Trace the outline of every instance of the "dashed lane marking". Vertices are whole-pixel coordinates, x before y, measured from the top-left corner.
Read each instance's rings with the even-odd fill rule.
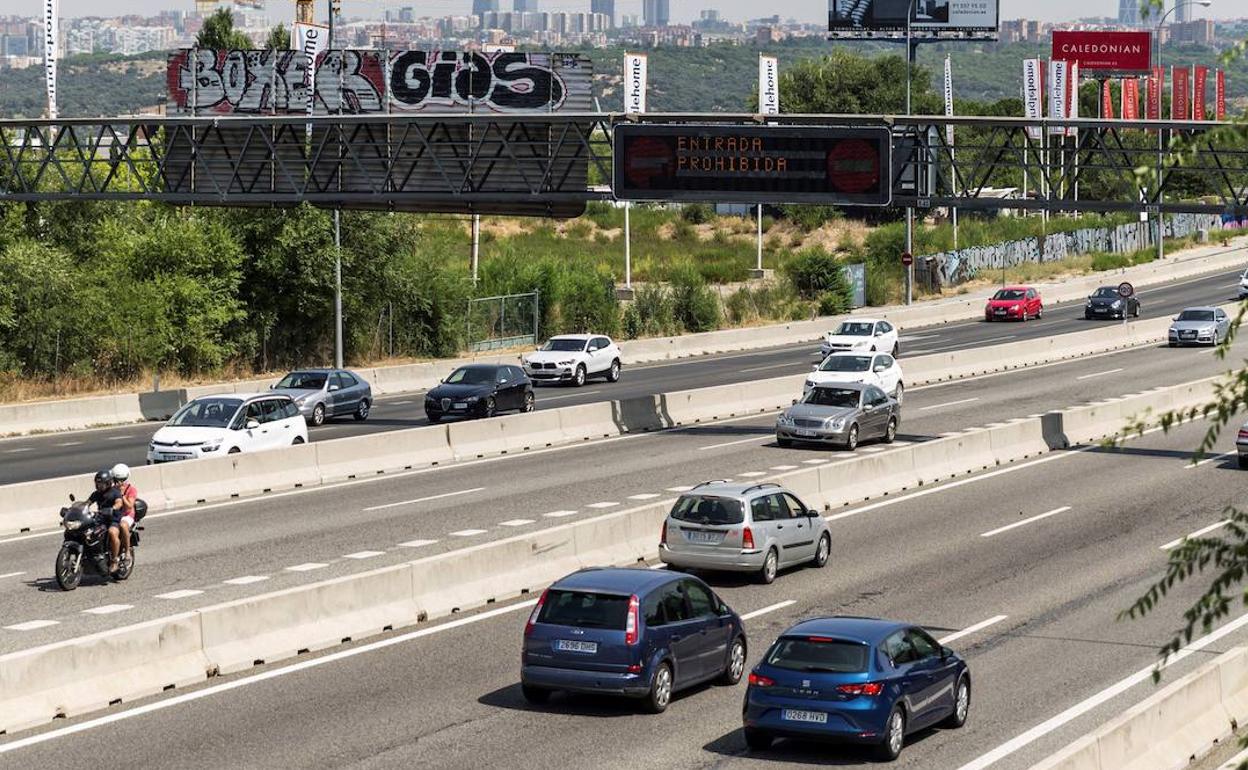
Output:
[[[486,530],[478,529],[467,529],[450,533],[451,536],[464,538],[478,536],[486,533]]]
[[[429,546],[438,542],[437,540],[427,539],[419,539],[400,543],[398,545],[405,548],[420,548]]]
[[[223,581],[223,583],[230,585],[248,585],[269,580],[269,576],[248,575]]]
[[[34,620],[3,627],[7,630],[18,631],[22,632],[36,630],[53,626],[58,625],[60,621],[48,620]]]
[[[134,605],[124,604],[110,604],[81,611],[85,614],[102,615],[114,614],[132,609]]]
[[[507,521],[501,522],[499,526],[512,527],[517,527],[526,526],[535,523],[534,520],[526,519],[514,519]]]
[[[166,600],[178,600],[203,594],[203,590],[188,589],[184,589],[156,595],[155,598]]]
[[[385,551],[364,550],[366,551],[362,551],[344,555],[343,558],[355,560],[362,560],[384,555]]]

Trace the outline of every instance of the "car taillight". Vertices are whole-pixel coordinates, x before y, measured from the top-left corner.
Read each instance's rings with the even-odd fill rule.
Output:
[[[881,694],[883,690],[883,683],[864,683],[862,684],[851,684],[841,685],[836,688],[837,692],[844,694],[856,696],[877,696]]]
[[[530,635],[532,631],[546,599],[547,595],[549,589],[545,589],[542,593],[534,607],[526,623],[524,633],[526,637]]]
[[[666,519],[662,525],[661,530],[660,545],[667,545],[667,524]]]
[[[1242,441],[1248,441],[1248,429],[1243,429],[1241,428],[1238,433],[1238,439]]]
[[[776,684],[774,680],[765,676],[751,672],[748,678],[748,684],[751,686],[770,687]]]
[[[631,595],[629,601],[626,622],[625,637],[626,645],[634,645],[638,643],[639,637],[639,603],[637,595]]]
[[[743,529],[743,539],[742,543],[744,549],[755,549],[755,544],[752,532],[748,526]]]

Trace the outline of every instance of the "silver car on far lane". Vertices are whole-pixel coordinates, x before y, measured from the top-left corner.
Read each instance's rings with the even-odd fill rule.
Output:
[[[1217,345],[1226,339],[1229,332],[1229,318],[1226,312],[1220,308],[1210,306],[1186,308],[1175,318],[1169,329],[1168,336],[1168,344],[1172,347],[1183,345]]]
[[[900,420],[900,404],[877,386],[863,383],[827,383],[814,387],[776,419],[776,441],[783,448],[796,441],[838,445],[852,452],[861,440],[878,439],[890,444],[895,439]]]
[[[271,386],[271,390],[291,396],[309,426],[321,426],[327,419],[337,416],[351,415],[358,421],[366,420],[370,413],[373,400],[370,384],[357,374],[346,370],[318,368],[293,371]]]

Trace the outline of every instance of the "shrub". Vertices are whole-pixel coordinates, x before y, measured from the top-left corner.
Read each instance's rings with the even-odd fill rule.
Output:
[[[678,332],[674,306],[671,295],[664,287],[657,285],[645,285],[636,290],[633,304],[626,310],[625,332],[630,337],[671,335]]]
[[[1131,260],[1129,256],[1118,254],[1111,254],[1103,253],[1094,256],[1091,266],[1094,271],[1105,271],[1123,268],[1131,265]]]
[[[560,303],[560,317],[562,330],[566,332],[615,334],[619,326],[620,314],[612,276],[601,269],[593,272],[574,270],[568,274],[563,287],[564,294]]]
[[[819,300],[821,306],[828,302],[837,303],[837,299],[828,299],[829,295],[843,299],[844,306],[848,307],[852,298],[852,288],[842,265],[835,257],[820,249],[812,249],[800,253],[785,264],[784,270],[799,295],[806,299]]]
[[[688,204],[682,208],[681,215],[682,219],[686,222],[693,225],[699,225],[709,223],[714,216],[714,212],[710,205],[700,203]]]
[[[688,263],[681,263],[669,269],[669,281],[675,319],[685,331],[692,332],[710,331],[718,328],[720,321],[719,301],[715,293],[707,287],[706,281],[696,267]]]
[[[821,227],[829,221],[843,218],[843,214],[833,207],[829,206],[795,204],[780,207],[783,216],[804,232],[810,232]]]

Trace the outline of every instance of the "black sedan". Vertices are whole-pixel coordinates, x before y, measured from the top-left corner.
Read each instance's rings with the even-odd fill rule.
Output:
[[[504,411],[532,412],[535,404],[533,382],[517,365],[473,364],[458,368],[439,385],[426,394],[424,408],[429,421],[435,423],[445,417],[463,417],[467,418],[490,417]]]
[[[1141,306],[1140,300],[1135,296],[1125,298],[1121,296],[1117,288],[1107,286],[1096,289],[1088,298],[1085,308],[1085,319],[1106,318],[1113,318],[1122,319],[1127,316],[1136,317],[1140,316]]]

